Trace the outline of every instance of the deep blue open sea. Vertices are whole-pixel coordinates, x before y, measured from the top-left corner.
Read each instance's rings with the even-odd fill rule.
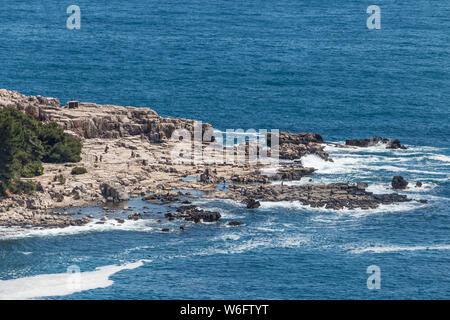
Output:
[[[222,223],[187,225],[184,232],[176,231],[181,222],[157,221],[160,217],[156,212],[143,220],[117,225],[113,222],[58,230],[32,230],[0,229],[0,298],[91,299],[381,299],[450,299],[450,120],[450,2],[426,0],[342,1],[321,0],[173,1],[112,0],[30,1],[1,1],[0,16],[0,87],[26,94],[58,97],[63,104],[70,99],[100,103],[151,107],[161,115],[192,118],[211,123],[217,130],[254,128],[318,132],[329,142],[377,135],[399,139],[408,146],[409,150],[387,150],[381,146],[365,149],[343,150],[327,147],[335,163],[326,163],[312,156],[305,157],[304,164],[319,169],[312,183],[364,180],[369,183],[369,190],[381,193],[393,192],[389,185],[393,175],[400,174],[410,181],[411,188],[404,193],[415,199],[428,199],[428,204],[414,202],[371,210],[334,211],[305,207],[296,202],[264,203],[252,212],[236,202],[198,199],[194,202],[203,208],[213,208],[223,213]],[[374,4],[381,7],[381,30],[370,30],[366,27],[367,7]],[[66,9],[71,3],[81,7],[81,30],[68,30]],[[381,269],[381,286],[379,290],[368,290],[366,269],[373,264]],[[68,270],[81,270],[82,286],[67,286]],[[225,227],[230,220],[242,220],[246,226],[234,228]],[[96,208],[84,208],[84,212],[100,218],[103,214]],[[136,199],[129,203],[137,211],[142,210],[143,201]],[[414,188],[415,181],[423,181],[423,188]],[[161,227],[169,227],[173,232],[161,233]]]

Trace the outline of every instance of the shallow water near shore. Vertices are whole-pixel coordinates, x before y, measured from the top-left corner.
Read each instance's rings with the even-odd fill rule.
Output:
[[[296,202],[262,203],[260,209],[249,211],[240,203],[227,200],[197,199],[193,202],[203,208],[221,211],[222,220],[216,223],[198,224],[166,220],[158,211],[164,211],[138,199],[128,202],[134,211],[142,212],[147,205],[150,215],[138,221],[96,223],[105,214],[101,208],[89,207],[80,210],[95,217],[88,226],[45,230],[0,228],[0,298],[89,299],[410,299],[450,299],[450,175],[449,124],[450,78],[449,3],[386,1],[382,2],[382,30],[370,33],[365,26],[367,2],[300,1],[283,0],[276,3],[256,1],[228,1],[219,5],[200,0],[186,2],[96,1],[76,1],[82,10],[82,29],[75,33],[65,28],[66,8],[55,0],[44,0],[33,4],[14,1],[4,3],[0,15],[0,87],[28,94],[58,97],[64,103],[72,98],[99,103],[151,107],[161,115],[198,119],[212,124],[217,130],[254,128],[318,132],[328,141],[341,142],[347,138],[363,138],[376,135],[401,139],[409,150],[388,150],[381,146],[350,149],[326,148],[335,163],[325,162],[314,156],[303,158],[303,164],[319,169],[313,177],[292,184],[366,181],[373,193],[390,193],[391,176],[399,174],[411,183],[403,193],[414,199],[426,199],[429,203],[410,202],[367,210],[336,211],[306,207]],[[366,268],[375,264],[381,268],[381,290],[368,290]],[[68,271],[79,269],[82,286],[66,285],[73,280]],[[244,221],[243,227],[228,227],[227,223],[235,220]],[[123,218],[133,212],[117,210],[116,215]],[[416,180],[424,183],[421,188],[414,188]]]

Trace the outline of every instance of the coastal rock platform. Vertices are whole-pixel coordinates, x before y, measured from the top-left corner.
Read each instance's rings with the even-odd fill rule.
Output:
[[[138,196],[153,204],[164,204],[174,202],[188,204],[189,200],[178,198],[176,190],[201,191],[206,198],[232,199],[247,204],[249,208],[257,209],[262,201],[299,201],[304,205],[334,209],[375,208],[382,204],[410,201],[406,196],[396,194],[378,195],[365,191],[366,184],[314,184],[294,186],[281,185],[274,182],[300,180],[315,173],[316,169],[302,167],[302,157],[313,154],[326,161],[333,162],[328,153],[324,151],[326,144],[319,134],[306,132],[296,133],[283,132],[279,133],[280,159],[285,160],[273,171],[270,163],[197,163],[188,159],[182,162],[174,161],[171,151],[182,143],[190,146],[190,142],[170,139],[175,129],[185,129],[192,134],[196,121],[192,120],[159,116],[156,112],[149,108],[126,107],[88,103],[79,103],[76,108],[62,107],[58,99],[38,96],[26,96],[14,91],[0,90],[0,106],[17,108],[43,122],[55,122],[69,134],[83,142],[82,159],[79,163],[44,164],[44,175],[24,180],[33,180],[39,187],[34,195],[12,195],[0,199],[0,226],[62,227],[87,224],[92,217],[73,217],[60,211],[71,207],[98,206],[103,207],[108,203],[119,203]],[[168,218],[181,218],[195,222],[220,220],[220,214],[191,207],[185,207]],[[85,167],[88,173],[77,175],[70,174],[73,167]],[[202,124],[202,133],[212,129],[211,124]],[[272,142],[272,136],[268,134],[268,147]],[[203,149],[211,140],[202,144]],[[136,214],[133,219],[140,217]]]

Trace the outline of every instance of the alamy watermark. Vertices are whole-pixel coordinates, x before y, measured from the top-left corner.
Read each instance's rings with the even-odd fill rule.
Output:
[[[81,289],[81,271],[79,266],[75,265],[72,265],[68,267],[66,271],[68,275],[67,279],[66,286],[69,291],[80,291]]]
[[[370,290],[379,290],[381,287],[381,270],[379,266],[375,265],[372,265],[367,268],[366,273],[371,275],[367,278],[367,288]]]
[[[71,30],[76,29],[78,30],[81,29],[81,10],[79,6],[75,5],[71,5],[66,9],[67,14],[71,14],[70,15],[67,19],[66,24],[67,29]]]
[[[366,25],[369,30],[377,29],[377,30],[381,29],[381,10],[379,6],[375,5],[372,5],[367,8],[366,12],[370,15],[366,21]]]
[[[270,131],[263,129],[256,130],[252,129],[245,130],[241,129],[227,129],[226,132],[214,132],[212,128],[204,126],[201,122],[196,121],[192,129],[178,129],[173,132],[170,140],[176,143],[171,152],[171,159],[174,164],[223,164],[246,165],[254,165],[268,162],[277,164],[279,160],[279,129],[273,129]]]

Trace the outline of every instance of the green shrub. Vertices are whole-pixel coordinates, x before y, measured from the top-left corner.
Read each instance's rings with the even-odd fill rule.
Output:
[[[43,166],[42,166],[41,162],[37,161],[36,161],[28,164],[23,167],[21,174],[22,177],[29,178],[36,176],[42,175],[44,170]]]
[[[13,193],[18,194],[32,194],[36,191],[36,186],[33,181],[14,180],[16,181],[11,181],[7,187],[7,189]]]
[[[56,123],[43,124],[37,121],[32,117],[14,108],[1,108],[0,113],[0,195],[4,195],[8,189],[12,192],[24,192],[33,191],[30,183],[26,182],[20,181],[21,177],[31,177],[43,174],[43,170],[42,162],[54,163],[75,162],[79,162],[81,159],[80,155],[82,147],[82,143],[64,133],[64,130],[58,127]]]
[[[71,172],[72,175],[78,175],[87,173],[87,169],[83,167],[74,167]]]
[[[74,138],[67,136],[64,132],[64,130],[58,127],[56,123],[51,123],[41,127],[39,134],[39,137],[42,142],[44,149],[43,161],[49,163],[79,162],[81,159],[80,155],[82,147],[82,143]]]

